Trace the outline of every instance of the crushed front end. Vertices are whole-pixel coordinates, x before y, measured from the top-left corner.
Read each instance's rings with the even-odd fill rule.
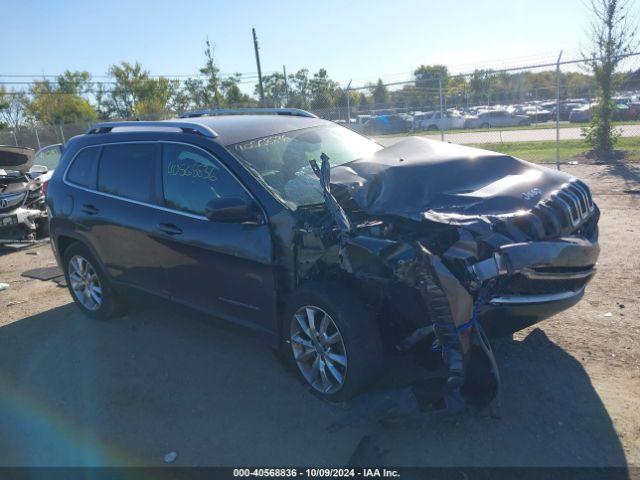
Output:
[[[22,147],[0,146],[0,244],[32,241],[36,239],[38,225],[46,216],[43,182],[39,177],[32,176],[29,172],[33,156],[33,149]]]
[[[380,313],[380,327],[397,350],[408,351],[435,335],[432,347],[439,349],[446,372],[442,393],[448,410],[457,411],[465,408],[465,387],[477,380],[469,378],[470,363],[482,357],[493,386],[499,386],[498,369],[484,330],[497,335],[514,332],[576,304],[583,294],[585,286],[594,275],[599,249],[597,242],[599,212],[586,185],[570,176],[491,152],[411,138],[368,158],[330,169],[328,159],[324,158],[322,168],[315,167],[325,193],[326,217],[301,229],[298,274],[302,277],[331,274],[345,277]]]

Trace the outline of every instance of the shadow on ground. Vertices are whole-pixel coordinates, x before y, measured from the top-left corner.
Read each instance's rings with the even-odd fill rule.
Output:
[[[536,330],[523,341],[501,341],[496,344],[504,385],[502,420],[471,414],[456,420],[426,419],[417,422],[383,426],[360,422],[332,433],[327,429],[344,413],[308,394],[260,340],[214,324],[206,319],[162,308],[133,310],[128,316],[109,322],[90,321],[79,314],[73,303],[0,327],[0,465],[162,465],[164,455],[172,450],[178,453],[175,465],[346,465],[363,435],[368,435],[385,456],[372,462],[407,466],[432,465],[519,466],[523,465],[626,466],[624,454],[608,414],[579,362],[552,343],[541,330]]]
[[[600,176],[603,177],[613,176],[625,181],[628,186],[637,188],[637,184],[640,184],[640,169],[637,163],[619,162],[614,161],[606,165]]]

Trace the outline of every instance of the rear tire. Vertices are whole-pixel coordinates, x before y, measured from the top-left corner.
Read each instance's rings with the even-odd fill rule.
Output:
[[[68,288],[75,303],[86,316],[96,319],[105,320],[113,317],[121,310],[121,305],[112,286],[99,264],[88,249],[80,243],[73,243],[63,252],[63,261],[64,273]]]
[[[283,327],[286,354],[299,378],[316,396],[333,401],[348,400],[361,391],[375,379],[383,363],[383,349],[378,326],[372,313],[363,302],[342,285],[315,282],[301,286],[290,297],[286,305]]]

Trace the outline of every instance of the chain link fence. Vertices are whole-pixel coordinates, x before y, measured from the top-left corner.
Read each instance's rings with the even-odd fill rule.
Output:
[[[498,71],[476,70],[471,74],[453,75],[431,68],[417,74],[414,80],[349,88],[328,88],[302,95],[286,91],[262,102],[264,107],[292,107],[301,108],[372,137],[384,144],[390,144],[407,135],[418,135],[454,143],[476,146],[505,153],[535,162],[579,161],[589,148],[584,139],[584,128],[591,119],[598,87],[590,75],[585,74],[578,62],[570,61],[556,65],[550,64]],[[614,100],[614,123],[620,136],[616,148],[624,151],[627,158],[640,161],[640,70],[618,78],[619,87]],[[64,143],[72,137],[85,132],[90,127],[89,123],[58,125],[24,125],[18,128],[0,130],[0,144],[21,145],[37,149],[56,143]],[[153,119],[174,117],[183,112],[169,112],[163,115],[155,115]]]

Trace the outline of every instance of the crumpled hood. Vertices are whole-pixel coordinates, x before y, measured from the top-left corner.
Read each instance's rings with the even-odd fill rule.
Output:
[[[331,185],[337,191],[344,187],[361,209],[371,215],[398,215],[413,219],[479,216],[494,216],[510,214],[533,208],[536,204],[573,177],[569,175],[505,155],[484,150],[415,137],[410,137],[370,156],[331,169]]]
[[[22,173],[26,173],[31,168],[34,155],[34,150],[27,147],[22,147],[6,146],[0,145],[0,169],[18,171]]]

